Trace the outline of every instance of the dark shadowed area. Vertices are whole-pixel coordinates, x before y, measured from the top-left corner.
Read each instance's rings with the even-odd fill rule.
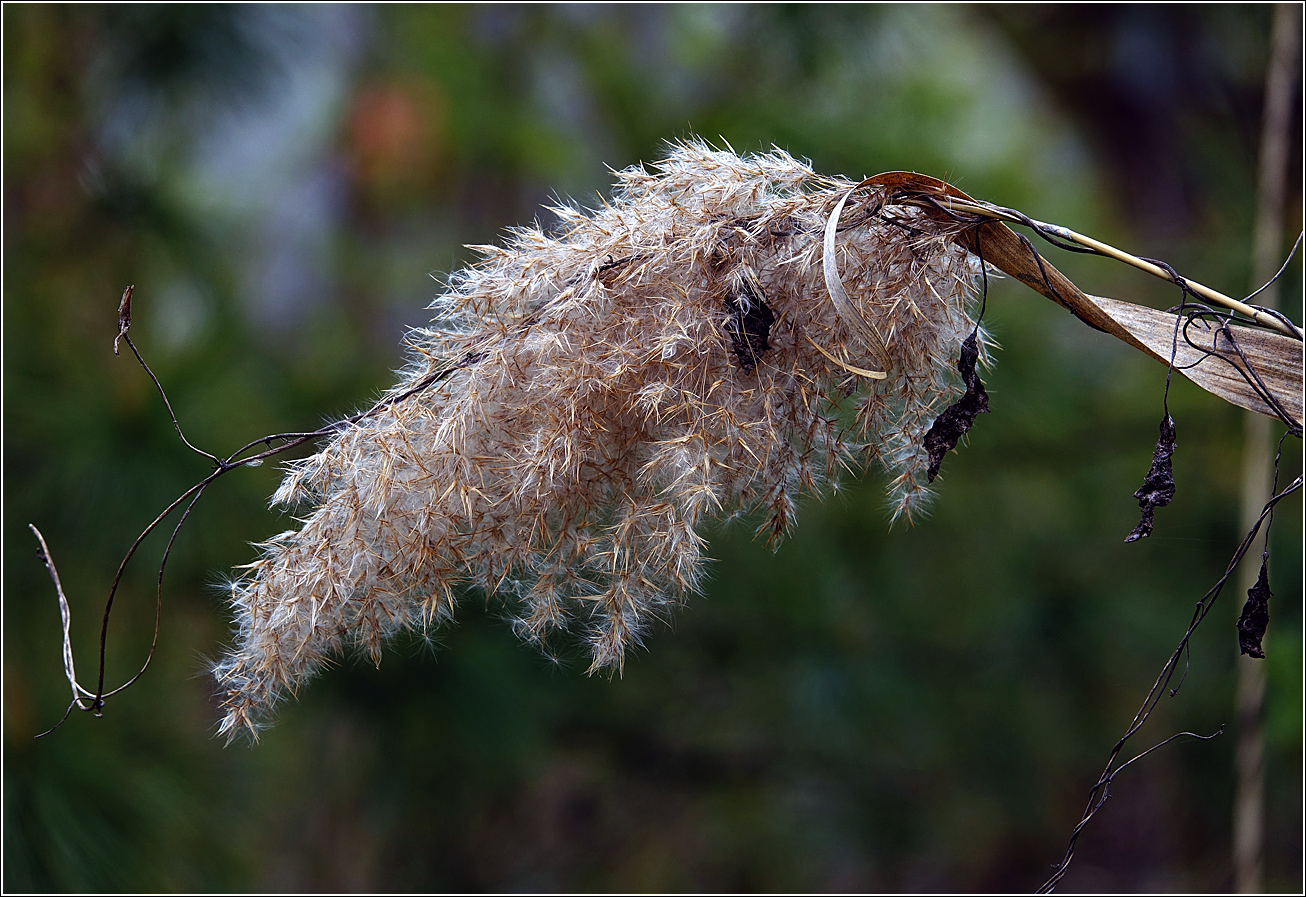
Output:
[[[1168,397],[1177,432],[1174,502],[1157,509],[1151,537],[1126,545],[1161,420],[1165,370],[1011,280],[992,282],[985,321],[1001,347],[983,378],[991,407],[944,460],[929,518],[891,528],[881,471],[850,471],[835,495],[802,504],[793,534],[773,555],[744,521],[711,530],[711,582],[611,678],[587,677],[580,653],[556,663],[514,637],[504,608],[467,592],[454,625],[394,642],[378,667],[349,655],[307,686],[257,745],[222,746],[207,665],[229,641],[226,577],[293,519],[266,506],[280,478],[275,463],[231,473],[209,491],[178,539],[167,570],[158,656],[138,684],[38,741],[67,707],[58,604],[27,524],[43,529],[69,597],[78,674],[94,683],[103,599],[123,554],[146,523],[210,468],[180,444],[154,386],[128,353],[112,355],[119,295],[135,284],[132,336],[161,380],[191,442],[222,455],[264,434],[314,428],[365,407],[392,383],[406,327],[422,324],[445,276],[558,197],[596,205],[616,169],[661,156],[665,142],[694,134],[744,153],[780,146],[826,173],[858,177],[901,168],[946,178],[970,194],[1104,239],[1232,295],[1250,293],[1251,238],[1271,11],[1269,6],[801,6],[5,6],[3,10],[4,889],[14,891],[1030,891],[1048,876],[1111,749],[1238,543],[1243,413],[1177,378]],[[1132,743],[1139,751],[1185,729],[1224,737],[1174,743],[1126,770],[1081,842],[1062,891],[1217,891],[1231,888],[1236,621],[1245,597],[1230,586],[1193,640],[1186,680]],[[1299,495],[1279,506],[1269,568],[1265,887],[1302,890],[1302,515]],[[107,684],[131,677],[150,648],[160,534],[126,572],[108,633]],[[1047,249],[1048,257],[1088,292],[1163,308],[1180,302],[1178,289],[1106,260]],[[1293,124],[1284,255],[1302,222],[1300,111]],[[1302,321],[1300,261],[1284,275],[1284,308]],[[1280,482],[1301,473],[1301,441],[1288,438]]]

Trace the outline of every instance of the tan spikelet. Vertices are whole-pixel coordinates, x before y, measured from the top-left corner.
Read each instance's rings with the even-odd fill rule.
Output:
[[[744,158],[692,143],[675,147],[655,168],[620,171],[612,199],[593,212],[558,207],[555,229],[518,229],[504,246],[479,247],[485,260],[453,276],[430,327],[410,334],[411,363],[381,411],[344,429],[321,452],[293,466],[273,500],[312,508],[301,529],[276,536],[232,594],[239,628],[234,649],[215,667],[225,711],[221,731],[256,730],[275,700],[293,691],[327,659],[351,644],[378,658],[385,638],[405,627],[429,627],[451,612],[455,596],[471,585],[512,605],[521,635],[539,643],[559,628],[575,627],[589,640],[593,669],[617,669],[649,625],[702,584],[704,518],[761,510],[760,530],[775,545],[792,524],[797,495],[817,491],[841,465],[858,468],[874,457],[894,475],[894,514],[908,514],[924,495],[923,432],[956,389],[953,372],[960,343],[974,326],[967,313],[979,268],[942,224],[914,208],[886,206],[874,187],[847,200],[834,243],[838,276],[860,320],[880,341],[874,357],[830,299],[823,273],[823,235],[830,216],[853,182],[823,178],[783,152]]]

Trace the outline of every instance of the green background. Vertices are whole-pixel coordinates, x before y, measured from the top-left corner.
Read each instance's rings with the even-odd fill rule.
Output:
[[[266,508],[277,466],[235,472],[212,489],[180,536],[167,572],[161,648],[149,672],[96,719],[77,713],[56,734],[34,741],[65,709],[58,609],[27,524],[43,528],[72,603],[74,648],[83,682],[92,683],[106,586],[135,533],[207,468],[179,444],[155,390],[134,361],[110,353],[121,288],[136,284],[133,336],[162,381],[191,441],[222,454],[262,434],[313,427],[362,407],[391,383],[404,327],[421,323],[441,278],[558,196],[594,203],[616,168],[659,157],[664,141],[696,134],[750,152],[779,145],[833,175],[911,169],[947,178],[968,192],[1156,258],[1229,294],[1247,293],[1269,6],[84,7],[4,6],[4,887],[8,890],[1032,890],[1050,871],[1110,750],[1237,543],[1243,414],[1176,378],[1169,404],[1178,424],[1177,495],[1149,540],[1125,546],[1160,419],[1164,370],[1011,281],[993,283],[986,321],[1002,348],[986,378],[993,408],[946,463],[931,516],[889,529],[882,473],[871,470],[832,497],[803,503],[794,535],[772,555],[741,525],[711,531],[711,583],[611,679],[585,677],[580,659],[556,665],[513,638],[502,609],[468,594],[454,626],[394,643],[378,669],[351,656],[308,685],[256,747],[221,744],[206,666],[229,638],[222,578],[290,520]],[[1218,740],[1172,745],[1127,770],[1084,837],[1062,891],[1229,889],[1233,726]],[[1301,890],[1302,774],[1301,501],[1283,503],[1274,531],[1267,729],[1267,888]],[[1231,723],[1239,593],[1231,586],[1195,638],[1184,690],[1162,703],[1133,746]],[[127,572],[109,632],[108,684],[130,677],[149,648],[159,537]],[[1087,291],[1167,308],[1178,292],[1129,268],[1046,250]],[[1301,221],[1300,118],[1294,119],[1286,250]],[[1284,280],[1287,308],[1302,319],[1300,264]],[[1283,478],[1301,471],[1301,442],[1288,440]]]

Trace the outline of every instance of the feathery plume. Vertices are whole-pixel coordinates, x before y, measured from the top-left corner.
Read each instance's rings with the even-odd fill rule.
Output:
[[[650,170],[638,166],[620,172],[611,200],[592,212],[560,205],[556,228],[519,228],[503,246],[478,247],[484,260],[452,276],[430,326],[409,334],[410,364],[376,413],[343,427],[319,453],[292,465],[273,502],[312,508],[301,529],[273,537],[231,592],[238,623],[235,647],[214,667],[225,714],[220,732],[257,731],[273,705],[342,648],[359,647],[378,663],[384,639],[405,627],[428,627],[451,615],[458,592],[469,585],[510,602],[522,637],[541,644],[555,631],[574,626],[588,639],[593,670],[617,670],[645,629],[701,585],[704,563],[703,519],[760,511],[760,531],[774,547],[793,523],[796,497],[874,459],[891,472],[894,516],[910,515],[926,494],[923,433],[957,388],[956,361],[962,341],[976,328],[967,310],[975,296],[980,263],[953,240],[961,226],[892,202],[887,189],[823,177],[782,151],[742,158],[695,142],[677,146]],[[826,244],[833,246],[834,284],[827,281]]]

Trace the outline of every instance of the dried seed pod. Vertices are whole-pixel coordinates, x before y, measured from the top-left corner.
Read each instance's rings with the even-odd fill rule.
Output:
[[[410,334],[411,363],[379,412],[344,428],[318,454],[292,465],[273,501],[310,507],[301,529],[274,537],[231,594],[239,627],[234,648],[215,668],[225,712],[221,731],[255,730],[277,698],[293,690],[331,654],[354,645],[378,660],[384,638],[404,627],[430,625],[451,613],[457,593],[471,585],[514,606],[521,635],[534,642],[572,624],[588,638],[594,669],[618,669],[647,626],[701,585],[704,517],[758,511],[773,545],[791,525],[797,495],[818,489],[839,466],[877,459],[892,473],[895,514],[909,513],[925,493],[922,437],[935,413],[957,394],[956,352],[975,325],[967,313],[980,269],[954,238],[958,225],[932,219],[917,207],[887,205],[884,187],[844,210],[833,246],[846,303],[836,311],[825,285],[823,242],[827,221],[855,184],[821,177],[783,152],[744,158],[695,143],[677,146],[654,168],[621,171],[612,199],[591,213],[563,206],[555,229],[522,228],[503,246],[481,247],[484,261],[453,276],[431,326]],[[848,319],[848,307],[882,340],[883,358],[870,359]],[[858,363],[888,367],[884,380],[850,378]]]

